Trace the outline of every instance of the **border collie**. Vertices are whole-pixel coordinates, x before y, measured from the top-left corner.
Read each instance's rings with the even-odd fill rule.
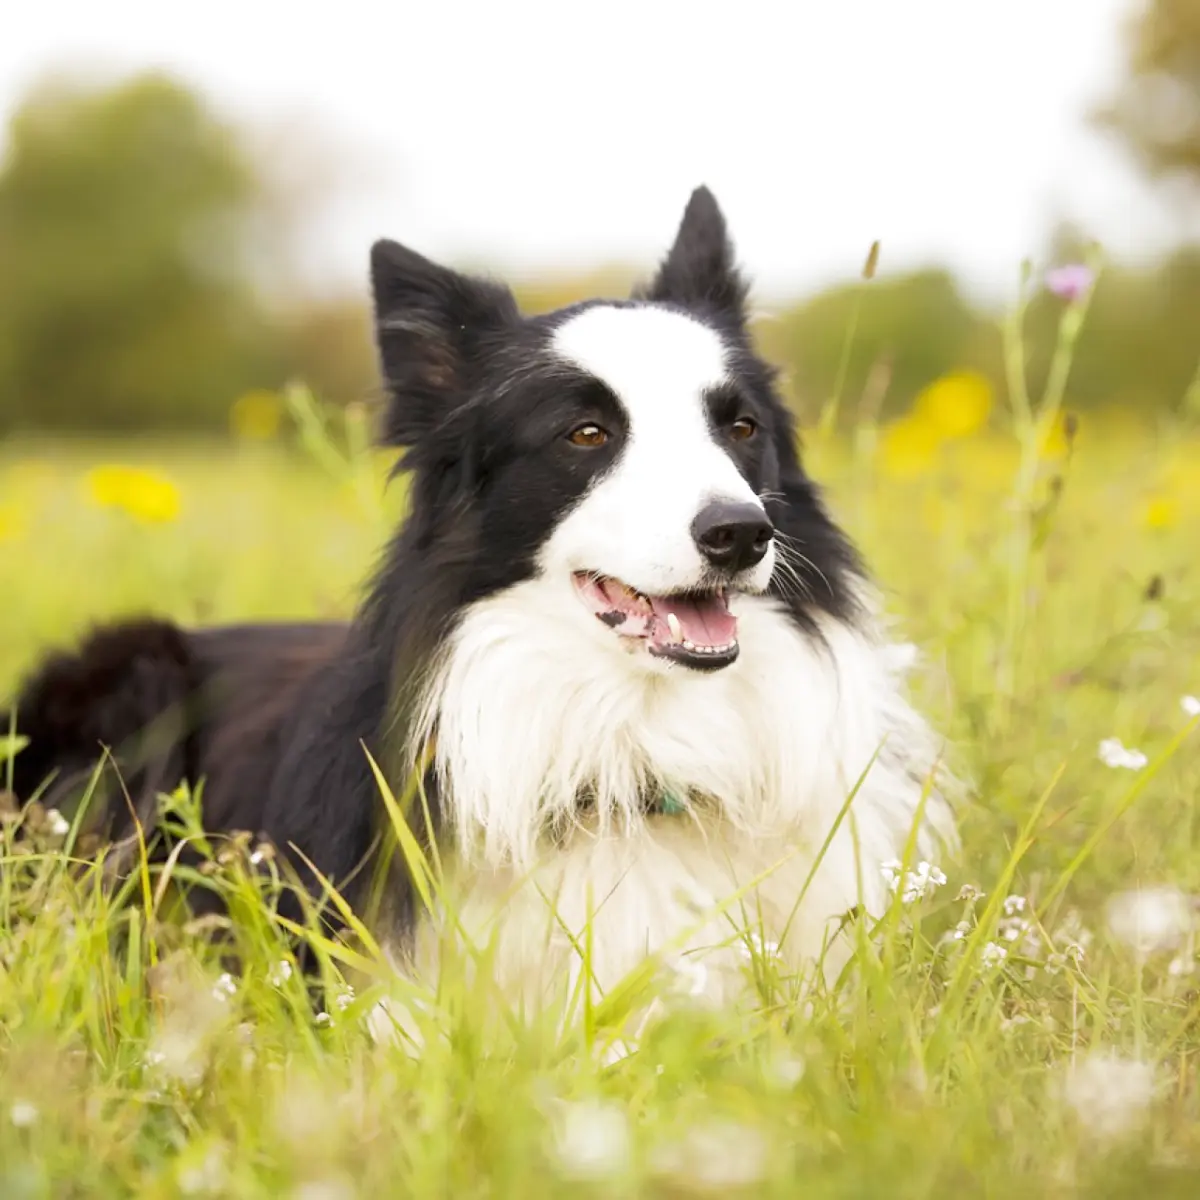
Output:
[[[556,985],[577,983],[583,962],[605,992],[653,953],[704,955],[701,991],[716,1003],[730,999],[745,967],[731,930],[746,917],[796,970],[838,970],[837,925],[855,907],[878,915],[890,898],[880,864],[902,855],[912,833],[922,857],[954,832],[944,787],[933,783],[941,745],[910,705],[861,564],[799,462],[796,426],[748,332],[746,288],[714,196],[704,187],[692,194],[675,241],[651,282],[626,300],[594,300],[541,316],[521,316],[508,288],[449,270],[390,240],[375,244],[371,261],[377,340],[388,398],[382,432],[411,478],[410,511],[349,623],[186,629],[150,619],[99,628],[79,650],[44,661],[17,698],[17,724],[31,742],[15,761],[17,794],[64,806],[90,776],[103,746],[121,777],[105,794],[106,836],[117,839],[154,820],[157,792],[203,780],[203,820],[210,831],[250,830],[271,841],[318,893],[304,858],[358,903],[388,820],[364,745],[399,793],[420,769],[459,930],[492,946],[489,969],[502,989],[540,1003]],[[388,885],[381,936],[406,972],[433,972],[446,915],[425,911],[404,868]]]

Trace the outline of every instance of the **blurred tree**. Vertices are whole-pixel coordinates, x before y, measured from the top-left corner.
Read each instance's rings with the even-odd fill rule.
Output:
[[[379,380],[370,309],[364,298],[341,298],[307,302],[279,320],[281,358],[290,377],[303,382],[325,403],[342,404],[379,400]]]
[[[12,120],[0,188],[0,429],[130,429],[152,425],[223,425],[231,401],[247,386],[274,382],[279,366],[254,289],[247,232],[267,200],[267,190],[231,128],[216,118],[195,93],[153,73],[110,88],[93,89],[55,81],[37,88]]]
[[[1130,26],[1127,57],[1128,79],[1112,104],[1098,114],[1100,120],[1120,133],[1144,165],[1155,175],[1178,175],[1200,184],[1200,0],[1147,0]]]

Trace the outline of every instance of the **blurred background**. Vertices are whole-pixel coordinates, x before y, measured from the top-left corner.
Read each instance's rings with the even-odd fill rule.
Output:
[[[0,653],[0,685],[39,650],[93,619],[142,607],[196,621],[345,613],[404,487],[382,488],[388,460],[369,449],[376,380],[366,268],[370,242],[386,235],[458,267],[503,275],[528,310],[545,310],[591,294],[620,295],[666,251],[692,188],[704,181],[719,197],[755,288],[755,332],[803,421],[810,463],[921,635],[944,638],[970,608],[960,592],[932,609],[925,581],[954,574],[994,605],[999,515],[1020,469],[1003,327],[1021,293],[1029,394],[1038,404],[1069,295],[1047,271],[1103,262],[1055,424],[1042,429],[1038,485],[1079,546],[1101,546],[1118,525],[1129,534],[1122,567],[1132,574],[1187,572],[1200,497],[1200,0],[1017,0],[987,6],[952,0],[844,0],[835,6],[746,0],[713,16],[674,0],[615,0],[592,12],[535,0],[461,6],[347,0],[319,17],[273,2],[184,6],[115,0],[102,6],[44,0],[8,20],[0,46]],[[1087,474],[1060,505],[1067,464],[1076,451]]]
[[[874,367],[887,373],[878,402],[884,417],[905,410],[926,385],[953,371],[1002,378],[996,316],[1015,294],[1023,258],[1039,268],[1075,258],[1094,239],[1110,261],[1079,349],[1070,402],[1080,410],[1119,406],[1148,418],[1180,404],[1196,371],[1200,318],[1200,0],[1014,0],[1006,5],[850,0],[835,6],[740,3],[712,20],[681,4],[613,3],[585,22],[529,0],[486,6],[344,3],[319,21],[272,3],[181,9],[126,0],[106,5],[28,5],[0,48],[0,428],[5,435],[274,434],[287,381],[303,380],[322,403],[340,406],[369,399],[375,382],[364,271],[369,242],[386,234],[460,266],[504,273],[529,308],[546,308],[595,291],[618,293],[666,248],[691,187],[706,181],[720,198],[758,291],[760,338],[787,369],[788,388],[803,414],[817,411],[836,384],[867,247],[881,240],[879,264],[845,369],[843,415],[850,420]],[[1048,299],[1030,314],[1034,373],[1057,312]]]

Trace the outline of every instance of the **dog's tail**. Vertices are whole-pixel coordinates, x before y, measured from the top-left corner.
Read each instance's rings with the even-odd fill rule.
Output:
[[[132,831],[134,813],[143,826],[153,824],[158,792],[172,790],[189,774],[192,761],[190,712],[197,682],[197,669],[186,633],[167,621],[140,619],[99,627],[76,650],[56,653],[45,659],[26,680],[9,712],[0,711],[0,734],[7,734],[12,726],[27,742],[8,766],[0,766],[0,791],[5,787],[9,770],[17,799],[24,804],[35,798],[71,817],[79,802],[89,800],[85,828],[116,839]],[[94,778],[98,786],[89,793]]]

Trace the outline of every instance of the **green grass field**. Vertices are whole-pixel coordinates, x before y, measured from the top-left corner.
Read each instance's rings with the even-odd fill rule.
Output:
[[[801,1006],[765,951],[753,960],[761,1003],[742,1014],[705,1014],[664,990],[667,1016],[622,1055],[610,1043],[619,997],[569,1035],[544,1021],[494,1034],[497,998],[452,976],[430,1002],[423,1056],[372,1043],[362,1023],[375,991],[361,982],[315,1018],[267,906],[246,877],[247,847],[216,847],[210,882],[234,898],[245,977],[224,978],[200,930],[173,917],[159,876],[138,874],[118,898],[106,897],[92,868],[70,874],[54,816],[4,817],[4,872],[0,888],[0,1196],[286,1196],[314,1200],[368,1196],[715,1195],[861,1197],[1200,1195],[1200,1000],[1191,896],[1200,892],[1200,740],[1183,699],[1200,691],[1200,438],[1178,422],[1149,426],[1085,418],[1074,436],[1020,442],[986,428],[924,437],[862,428],[854,442],[814,446],[809,463],[868,557],[904,638],[921,647],[918,699],[948,734],[975,791],[960,815],[964,846],[934,893],[895,908],[877,929],[857,929],[855,972],[842,991]],[[150,609],[191,621],[345,614],[403,495],[378,504],[378,476],[269,446],[191,447],[146,445],[12,446],[0,464],[0,691],[41,651],[101,616]],[[116,491],[88,471],[105,462],[154,469],[169,483],[134,474]],[[1106,766],[1098,750],[1109,737],[1147,755],[1146,766]]]

